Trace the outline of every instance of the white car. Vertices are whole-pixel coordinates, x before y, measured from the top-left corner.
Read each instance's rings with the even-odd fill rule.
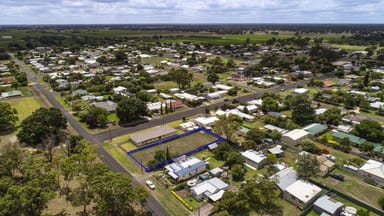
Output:
[[[152,181],[148,180],[147,179],[146,184],[151,190],[154,190],[155,188],[155,186]]]

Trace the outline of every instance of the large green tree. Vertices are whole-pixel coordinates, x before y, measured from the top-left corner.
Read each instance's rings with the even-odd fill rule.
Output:
[[[147,114],[147,108],[144,102],[139,99],[132,99],[124,97],[121,101],[117,104],[116,113],[121,122],[125,123],[140,119],[143,116]]]
[[[136,187],[132,186],[131,181],[128,175],[121,173],[109,171],[97,176],[92,180],[92,184],[91,188],[94,193],[95,197],[96,206],[94,208],[96,215],[104,216],[105,215],[124,216],[129,215],[138,215],[143,214],[142,209],[136,207],[136,205],[143,205],[146,200],[148,193],[143,187]]]
[[[224,215],[239,216],[237,215],[245,216],[249,215],[251,209],[250,208],[250,204],[249,199],[246,194],[245,192],[241,191],[237,193],[233,192],[229,190],[224,193],[222,198],[218,201],[214,203],[214,206],[213,211],[218,215]]]
[[[12,106],[8,103],[0,102],[0,130],[5,130],[12,129],[17,121],[18,120],[17,113],[16,109],[12,108]]]
[[[359,123],[361,124],[356,125],[353,131],[354,134],[360,137],[365,138],[370,141],[373,142],[382,142],[384,139],[384,131],[382,127],[377,121],[371,120],[363,120]]]
[[[191,80],[192,82],[193,77],[192,73],[188,72],[186,69],[182,68],[177,68],[179,69],[171,69],[171,71],[169,73],[169,77],[179,85],[180,86],[178,87],[183,89],[190,86]]]
[[[215,132],[224,135],[227,140],[231,140],[233,135],[237,129],[240,125],[241,124],[241,120],[238,116],[230,114],[228,116],[224,114],[224,115],[219,116],[219,120],[215,122],[214,127]]]
[[[56,108],[40,108],[32,113],[32,114],[22,121],[21,125],[21,129],[17,136],[20,142],[24,143],[30,146],[37,146],[42,144],[44,139],[48,138],[49,136],[53,136],[57,139],[59,138],[63,131],[67,126],[67,122],[61,112]]]
[[[312,155],[308,153],[307,153],[299,156],[297,163],[297,170],[298,176],[303,178],[304,179],[308,179],[313,176],[316,176],[319,171],[319,163],[315,155]]]
[[[299,95],[295,95],[291,100],[292,118],[294,122],[301,125],[311,123],[315,118],[315,112],[312,106],[312,101],[308,95],[304,94],[297,94]]]

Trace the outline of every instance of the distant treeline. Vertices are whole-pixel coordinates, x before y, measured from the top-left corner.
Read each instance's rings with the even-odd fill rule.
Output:
[[[114,25],[43,25],[19,26],[0,26],[0,30],[10,28],[28,29],[32,28],[37,29],[60,29],[64,30],[73,29],[83,29],[87,28],[92,29],[104,28],[115,29],[140,30],[154,30],[177,31],[199,32],[201,31],[228,34],[238,34],[250,31],[288,31],[302,33],[346,33],[344,32],[353,33],[367,33],[377,31],[384,31],[384,24],[118,24]]]

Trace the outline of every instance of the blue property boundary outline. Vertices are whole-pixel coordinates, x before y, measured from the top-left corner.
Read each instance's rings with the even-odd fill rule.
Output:
[[[201,151],[208,147],[210,145],[224,141],[225,139],[219,135],[205,128],[198,128],[193,130],[182,134],[174,135],[170,137],[160,140],[151,144],[140,147],[133,150],[128,151],[127,154],[131,159],[143,169],[147,172],[150,172],[155,169],[161,166],[168,164],[172,162],[176,159],[182,156],[186,155],[190,155],[197,152]],[[217,138],[218,139],[207,144],[202,145],[192,150],[178,155],[174,157],[156,164],[148,167],[145,166],[132,155],[134,153],[154,146],[163,144],[173,140],[181,138],[195,133],[199,132],[202,131],[211,135]]]

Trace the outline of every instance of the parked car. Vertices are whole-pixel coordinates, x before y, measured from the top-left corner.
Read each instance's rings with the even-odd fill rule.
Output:
[[[343,181],[344,181],[345,177],[343,175],[335,173],[331,173],[330,176],[338,180]]]
[[[154,190],[155,188],[155,186],[152,181],[148,180],[147,179],[146,184],[151,190]]]

